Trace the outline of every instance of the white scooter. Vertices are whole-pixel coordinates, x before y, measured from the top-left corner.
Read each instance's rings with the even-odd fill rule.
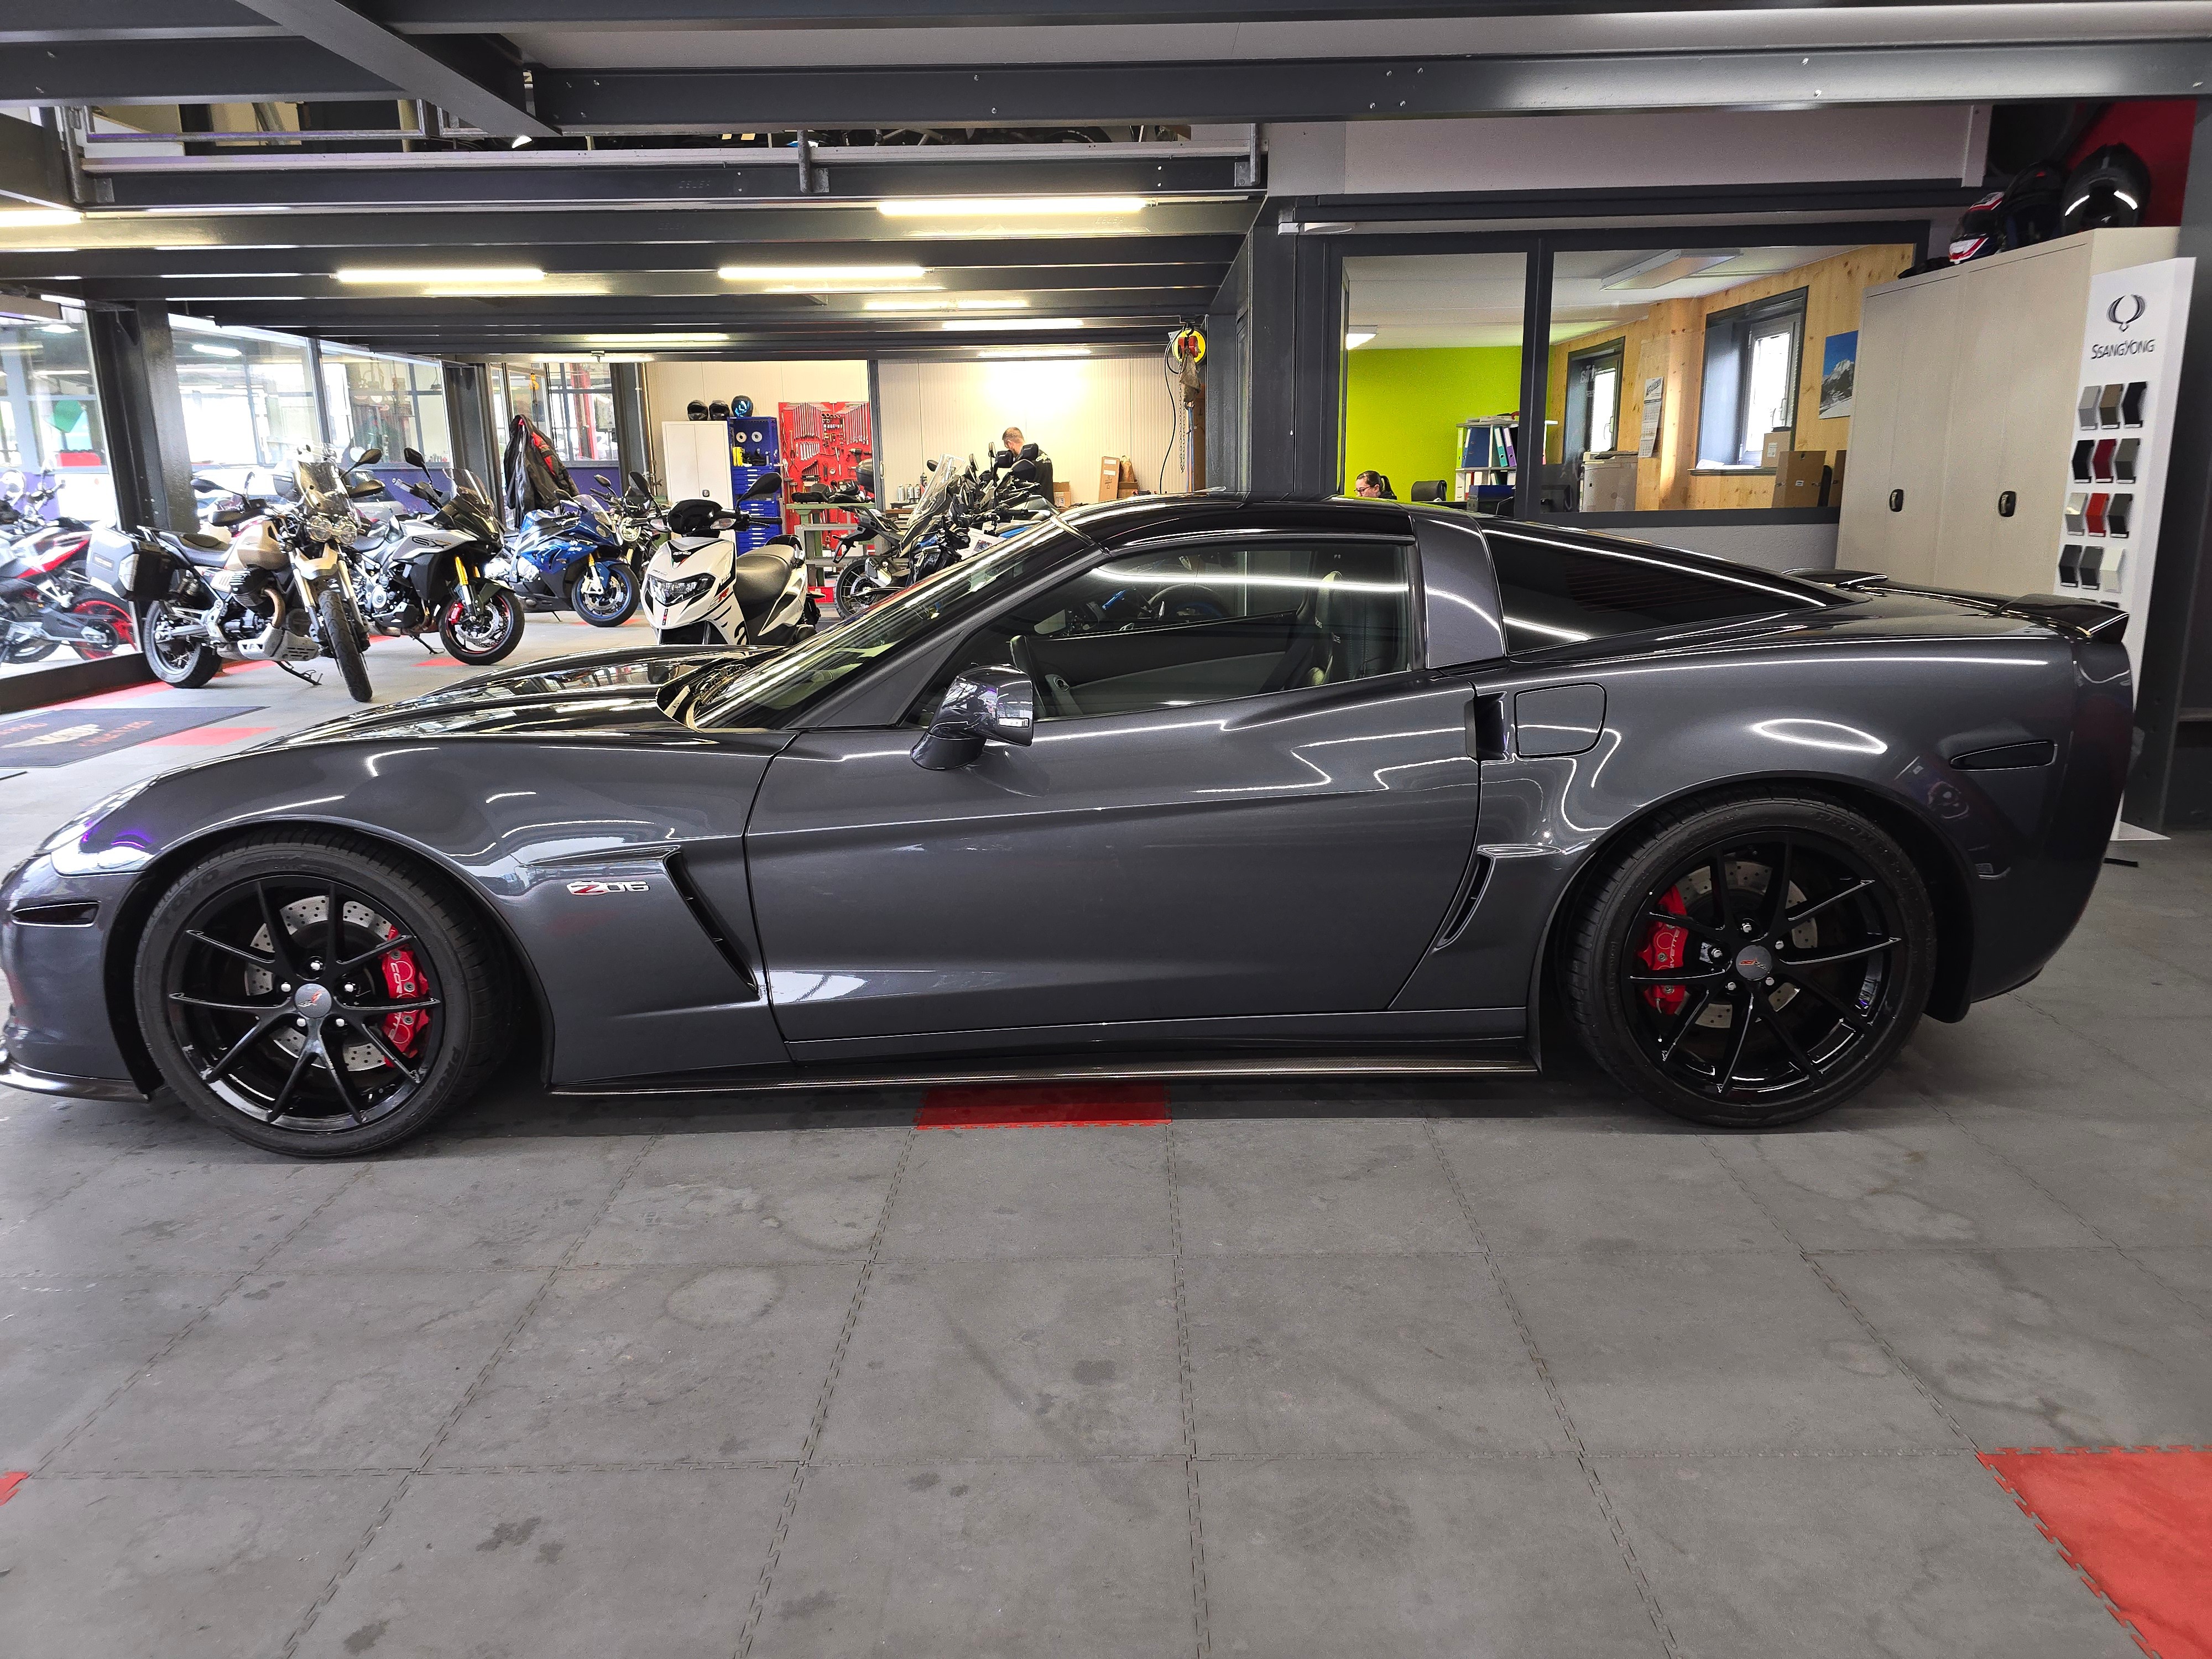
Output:
[[[743,520],[737,511],[706,498],[678,501],[664,514],[669,540],[654,553],[645,574],[644,606],[658,643],[781,647],[814,632],[817,609],[806,586],[804,557],[793,538],[782,537],[750,553],[738,555],[732,533]],[[782,479],[771,472],[758,478],[741,499],[749,500],[777,495]]]

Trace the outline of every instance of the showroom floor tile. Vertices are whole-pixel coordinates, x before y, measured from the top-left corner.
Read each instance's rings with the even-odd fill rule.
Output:
[[[1571,1054],[1535,1080],[1172,1085],[1166,1126],[913,1130],[921,1094],[554,1102],[520,1066],[416,1147],[362,1164],[289,1164],[228,1141],[179,1109],[0,1097],[0,1471],[28,1474],[0,1504],[0,1650],[31,1655],[756,1655],[1631,1656],[1758,1659],[1810,1653],[2121,1659],[2136,1646],[1976,1455],[2005,1448],[2212,1444],[2212,839],[2131,846],[2140,868],[2109,868],[2075,939],[2027,991],[1918,1030],[1892,1072],[1853,1105],[1792,1132],[1708,1135],[1640,1108]],[[152,758],[37,775],[0,805],[0,863]],[[294,726],[331,712],[325,694],[272,687],[270,716]],[[2136,957],[2156,964],[2140,996],[2110,976]]]

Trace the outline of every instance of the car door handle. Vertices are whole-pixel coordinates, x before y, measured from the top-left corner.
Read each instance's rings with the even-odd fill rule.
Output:
[[[1477,693],[1470,702],[1466,718],[1468,754],[1477,761],[1504,761],[1510,756],[1504,693]]]

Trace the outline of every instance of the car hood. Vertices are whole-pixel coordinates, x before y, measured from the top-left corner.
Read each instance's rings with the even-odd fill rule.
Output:
[[[661,712],[658,699],[663,688],[702,665],[754,662],[775,654],[774,651],[691,647],[657,647],[554,659],[521,670],[477,677],[418,697],[342,716],[278,740],[276,747],[393,738],[468,735],[551,737],[628,732],[668,738],[687,730]]]

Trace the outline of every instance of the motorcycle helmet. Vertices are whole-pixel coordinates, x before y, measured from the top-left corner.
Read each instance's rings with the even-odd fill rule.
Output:
[[[2104,228],[2130,228],[2141,224],[2152,185],[2148,167],[2132,148],[2113,143],[2094,151],[2066,179],[2063,192],[2061,234]]]
[[[687,404],[687,419],[695,422],[704,422],[709,418],[708,406],[705,402],[695,399]]]
[[[1001,449],[994,452],[992,456],[992,465],[995,469],[1003,471],[1012,467],[1017,458],[1013,452],[1008,450]]]
[[[729,405],[719,400],[709,403],[707,407],[707,418],[713,421],[726,421],[730,416]]]
[[[740,419],[751,416],[755,407],[753,401],[750,397],[740,395],[730,399],[729,407],[732,415]]]
[[[860,491],[870,495],[873,495],[875,489],[875,468],[872,458],[859,461],[856,469],[856,482]]]
[[[2021,248],[2050,240],[2060,234],[2059,224],[2067,171],[2060,162],[2047,161],[2036,163],[2016,175],[2007,187],[2000,210],[2003,221],[2007,249]]]
[[[1033,462],[1040,459],[1042,453],[1039,446],[1034,442],[1024,443],[1019,453],[1021,459]]]
[[[1948,262],[1954,265],[2001,252],[2004,245],[2000,210],[2004,193],[2001,191],[1987,192],[1965,210],[1948,246]]]

